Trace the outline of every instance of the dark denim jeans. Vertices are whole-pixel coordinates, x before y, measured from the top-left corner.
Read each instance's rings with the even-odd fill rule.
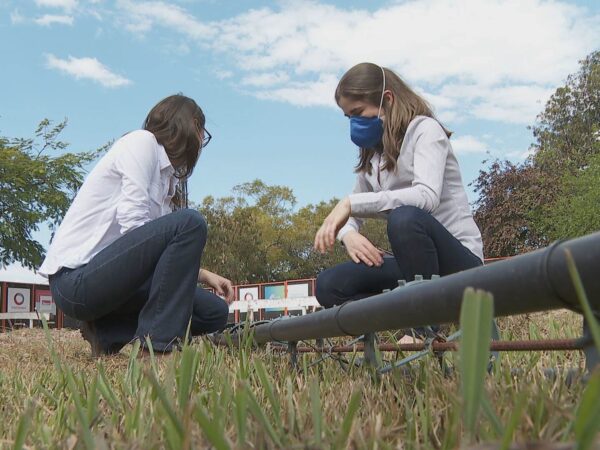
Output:
[[[147,335],[156,351],[170,351],[185,335],[191,318],[191,334],[195,335],[219,330],[225,327],[229,307],[221,298],[196,286],[201,257],[206,242],[207,226],[203,218],[197,211],[185,209],[161,217],[127,233],[96,255],[87,265],[74,269],[65,268],[50,277],[50,287],[57,305],[68,315],[83,321],[93,321],[100,343],[106,353],[114,353],[134,339],[140,339],[144,343]]]
[[[363,263],[346,262],[321,272],[316,280],[316,297],[320,304],[327,308],[344,303],[345,301],[361,299],[381,293],[385,289],[392,289],[398,286],[398,280],[412,281],[418,273],[428,280],[433,275],[446,275],[482,265],[482,261],[465,247],[430,214],[414,206],[402,206],[389,212],[387,222],[387,233],[394,257],[384,257],[384,264],[379,267],[370,267]]]

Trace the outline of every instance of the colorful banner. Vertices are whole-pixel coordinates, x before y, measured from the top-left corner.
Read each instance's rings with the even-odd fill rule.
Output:
[[[30,297],[31,293],[30,289],[24,288],[16,288],[8,287],[7,312],[30,312]]]
[[[285,287],[284,283],[279,285],[268,285],[264,286],[264,297],[266,300],[281,299],[285,298]],[[265,311],[268,312],[274,312],[283,311],[285,308],[266,308]]]

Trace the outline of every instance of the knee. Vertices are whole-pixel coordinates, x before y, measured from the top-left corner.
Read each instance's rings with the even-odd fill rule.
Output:
[[[418,207],[406,205],[394,209],[388,213],[387,224],[387,233],[389,238],[396,236],[408,236],[422,220],[423,216],[427,214],[427,213]]]
[[[217,308],[215,316],[215,322],[218,326],[218,330],[224,329],[227,323],[228,318],[229,314],[229,306],[225,301],[221,300]]]
[[[203,245],[205,244],[208,231],[208,226],[206,221],[202,215],[198,211],[191,209],[182,209],[172,213],[177,215],[179,222],[183,227],[183,231],[192,232],[198,235]]]
[[[316,280],[315,295],[320,305],[326,308],[329,308],[338,304],[337,297],[335,291],[337,284],[334,279],[334,273],[331,269],[327,269],[319,274]]]
[[[202,215],[196,210],[192,209],[182,209],[175,212],[174,214],[178,214],[183,222],[191,228],[199,228],[203,231],[206,232],[208,228],[206,221]]]
[[[227,323],[229,311],[229,308],[226,302],[219,297],[214,303],[210,312],[205,318],[201,327],[201,333],[211,333],[220,331],[224,329]]]

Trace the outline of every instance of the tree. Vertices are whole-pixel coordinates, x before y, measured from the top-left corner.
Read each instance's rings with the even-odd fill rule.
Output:
[[[557,199],[544,217],[544,227],[548,232],[550,239],[572,238],[595,232],[600,230],[600,142],[599,140],[597,153],[591,157],[586,167],[579,169],[578,173],[565,175],[563,182],[563,188],[564,194]]]
[[[96,158],[104,148],[91,152],[76,153],[64,153],[58,156],[49,156],[48,152],[65,150],[68,145],[57,138],[66,125],[66,120],[56,125],[45,118],[39,125],[35,132],[35,138],[27,139],[9,139],[0,137],[0,264],[4,265],[17,261],[28,268],[35,268],[41,264],[44,254],[43,246],[32,237],[32,233],[38,230],[41,223],[47,222],[53,233],[69,206],[72,199],[83,180],[85,166]]]
[[[209,228],[209,238],[203,255],[202,266],[224,275],[237,283],[248,283],[278,281],[288,279],[313,278],[324,269],[348,260],[345,249],[337,243],[332,253],[320,254],[313,249],[314,237],[319,227],[336,203],[337,199],[306,206],[295,211],[296,200],[290,188],[279,186],[269,186],[258,180],[233,187],[234,196],[217,199],[208,196],[198,208],[207,221]],[[377,246],[388,246],[384,221],[366,221],[365,233]]]
[[[565,86],[559,87],[546,104],[543,112],[538,116],[536,125],[532,127],[534,137],[536,141],[533,145],[534,152],[532,163],[547,173],[557,170],[560,174],[566,171],[572,172],[587,165],[588,160],[598,152],[598,132],[600,124],[600,50],[594,52],[580,62],[580,68],[578,72],[568,76]]]
[[[558,88],[548,101],[532,129],[535,141],[532,145],[533,155],[522,164],[514,164],[507,161],[494,161],[488,169],[480,172],[478,179],[473,183],[479,196],[475,204],[475,218],[482,231],[485,256],[509,256],[543,246],[555,239],[581,235],[591,231],[590,212],[579,213],[597,205],[581,203],[580,198],[594,198],[593,190],[577,179],[594,179],[594,169],[600,149],[598,142],[600,118],[600,51],[595,51],[581,62],[579,71],[567,78],[565,86]]]
[[[479,197],[475,204],[476,208],[474,218],[480,228],[484,245],[484,254],[488,257],[512,256],[532,250],[546,244],[546,237],[540,234],[532,220],[531,215],[548,192],[539,183],[541,176],[540,171],[531,165],[527,164],[518,165],[507,161],[501,161],[495,160],[486,171],[480,171],[479,176],[474,182],[475,190],[479,193]]]
[[[233,190],[234,196],[215,200],[212,196],[205,198],[199,209],[207,221],[209,228],[209,236],[203,257],[203,266],[222,274],[238,283],[246,283],[272,281],[284,278],[289,270],[289,258],[285,255],[284,244],[288,237],[291,221],[292,210],[296,201],[289,187],[269,186],[258,180],[236,186]]]

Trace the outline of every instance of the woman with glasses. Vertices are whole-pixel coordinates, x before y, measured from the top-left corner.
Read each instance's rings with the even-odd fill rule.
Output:
[[[182,95],[173,95],[162,100],[149,112],[141,130],[130,132],[117,140],[89,174],[77,194],[54,237],[39,273],[48,277],[54,300],[65,314],[82,321],[82,335],[91,344],[93,356],[117,353],[124,345],[138,338],[145,347],[148,338],[156,352],[169,352],[185,338],[189,323],[191,335],[213,332],[225,328],[229,305],[218,296],[197,286],[201,282],[211,287],[228,302],[233,299],[233,287],[229,280],[200,267],[201,259],[207,236],[207,224],[197,211],[188,209],[186,181],[192,173],[201,151],[209,143],[210,135],[205,128],[205,116],[195,101]]]
[[[340,80],[335,93],[336,102],[350,121],[350,138],[359,148],[359,159],[356,168],[357,177],[353,193],[340,201],[326,218],[315,237],[314,246],[317,251],[325,252],[333,247],[336,238],[342,242],[352,260],[324,271],[317,277],[316,296],[321,305],[328,307],[377,294],[397,286],[398,280],[414,281],[416,274],[428,279],[433,275],[445,275],[481,265],[483,260],[482,243],[480,232],[472,217],[457,160],[449,140],[451,134],[437,120],[427,102],[414,92],[392,71],[374,64],[362,63],[350,69]],[[387,221],[387,232],[392,254],[387,256],[358,231],[365,217],[380,218]]]

